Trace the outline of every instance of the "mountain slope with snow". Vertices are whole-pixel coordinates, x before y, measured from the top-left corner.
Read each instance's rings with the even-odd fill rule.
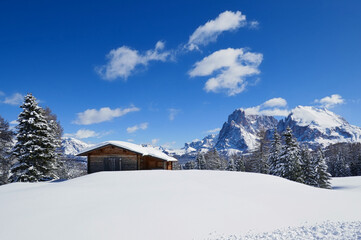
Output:
[[[304,143],[314,148],[320,146],[324,147],[328,145],[340,142],[361,142],[361,128],[351,125],[342,117],[326,109],[321,109],[308,106],[299,106],[292,110],[289,116],[279,122],[277,128],[280,133],[288,127],[292,129],[294,135],[300,143]]]
[[[62,138],[62,147],[65,155],[74,156],[75,156],[80,152],[83,150],[92,146],[92,144],[88,144],[80,140],[73,138],[69,137],[67,137]]]
[[[361,221],[360,192],[361,177],[347,178],[348,182],[339,183],[335,191],[315,188],[273,176],[253,173],[218,171],[146,171],[102,172],[63,182],[49,183],[17,183],[0,186],[0,224],[1,238],[14,240],[27,239],[43,240],[48,239],[58,240],[69,239],[87,240],[96,239],[160,239],[207,239],[212,232],[227,235],[246,234],[250,231],[257,233],[283,228],[317,224],[327,221],[336,222]]]

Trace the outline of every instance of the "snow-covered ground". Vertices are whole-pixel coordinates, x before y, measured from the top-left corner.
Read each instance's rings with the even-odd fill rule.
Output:
[[[228,239],[291,239],[323,239],[360,239],[361,213],[361,177],[335,178],[332,182],[334,189],[330,190],[314,188],[269,175],[250,173],[218,171],[169,171],[156,170],[150,171],[104,172],[89,175],[68,181],[51,183],[17,183],[0,186],[0,239],[75,239],[79,240],[104,239]]]

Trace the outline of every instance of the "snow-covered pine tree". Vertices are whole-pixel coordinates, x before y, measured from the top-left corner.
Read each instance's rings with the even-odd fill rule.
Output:
[[[56,149],[55,151],[56,157],[55,156],[56,168],[54,174],[58,176],[63,179],[69,179],[68,173],[69,173],[66,168],[67,162],[69,159],[64,156],[64,151],[61,145],[61,140],[63,133],[63,129],[60,123],[57,119],[57,116],[53,113],[49,107],[44,108],[44,114],[47,121],[49,125],[51,133],[54,137],[52,138],[53,142],[54,145]]]
[[[274,129],[273,138],[272,140],[268,158],[269,172],[271,175],[282,176],[283,165],[280,160],[280,156],[282,147],[281,136],[278,134],[277,129]]]
[[[57,178],[57,177],[54,173],[56,166],[56,148],[54,136],[47,120],[43,109],[38,104],[35,97],[31,94],[26,94],[24,102],[20,107],[24,110],[20,114],[18,118],[19,125],[17,127],[17,141],[13,153],[17,160],[17,162],[12,166],[10,180],[13,182],[34,182],[47,180]]]
[[[203,170],[207,169],[207,165],[205,157],[203,153],[199,152],[198,153],[196,159],[196,169]]]
[[[231,157],[229,157],[227,169],[226,167],[227,172],[228,171],[237,171],[236,166],[234,161],[235,159]]]
[[[306,145],[303,145],[301,148],[301,152],[302,166],[301,164],[303,175],[303,179],[305,184],[312,186],[318,186],[316,169],[317,169],[317,166],[316,166],[311,154],[310,151]]]
[[[207,169],[212,170],[220,170],[222,165],[221,161],[222,161],[221,157],[216,149],[215,148],[210,150],[205,154],[205,158],[207,163]]]
[[[269,172],[268,157],[268,141],[266,135],[266,130],[264,129],[259,129],[261,130],[257,133],[258,141],[257,139],[257,144],[255,148],[252,153],[251,157],[252,171],[255,172],[268,174]]]
[[[345,158],[342,154],[343,153],[338,153],[340,154],[337,154],[336,160],[334,164],[334,176],[337,177],[341,177],[350,176],[351,174],[349,165],[346,163]]]
[[[7,183],[10,169],[12,160],[11,151],[13,143],[13,139],[14,133],[13,131],[9,129],[9,123],[0,116],[0,185]]]
[[[304,182],[302,174],[300,151],[300,149],[297,141],[293,136],[292,131],[288,126],[286,130],[283,134],[285,143],[282,148],[282,151],[280,157],[280,163],[281,161],[283,167],[280,169],[281,173],[281,176],[290,180],[302,183]]]
[[[194,161],[187,161],[184,166],[184,169],[187,170],[195,169],[196,167],[196,165]]]
[[[325,159],[324,154],[321,148],[319,148],[316,153],[315,158],[315,162],[317,173],[317,179],[318,187],[322,188],[331,189],[331,187],[330,180],[331,176],[327,171],[327,167]]]
[[[245,169],[244,158],[241,154],[240,154],[235,153],[231,154],[229,158],[232,159],[233,162],[235,167],[235,171],[243,171],[244,173]]]

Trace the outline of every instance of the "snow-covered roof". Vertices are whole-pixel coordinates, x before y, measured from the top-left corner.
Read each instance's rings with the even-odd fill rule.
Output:
[[[79,156],[83,155],[83,154],[99,148],[103,147],[107,145],[111,145],[125,149],[126,149],[133,152],[141,154],[143,156],[150,156],[167,161],[177,161],[177,159],[173,157],[169,156],[163,152],[154,148],[150,146],[143,146],[132,143],[120,141],[107,141],[96,145],[95,145],[86,149],[85,149],[77,154]]]

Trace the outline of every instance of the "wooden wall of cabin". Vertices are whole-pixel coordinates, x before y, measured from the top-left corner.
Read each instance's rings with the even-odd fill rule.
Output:
[[[135,170],[139,169],[139,161],[140,157],[135,153],[122,149],[111,146],[108,146],[103,148],[92,151],[88,156],[88,173],[92,173],[106,170],[105,167],[106,166],[105,161],[111,158],[115,158],[120,159],[120,166],[113,170]]]

